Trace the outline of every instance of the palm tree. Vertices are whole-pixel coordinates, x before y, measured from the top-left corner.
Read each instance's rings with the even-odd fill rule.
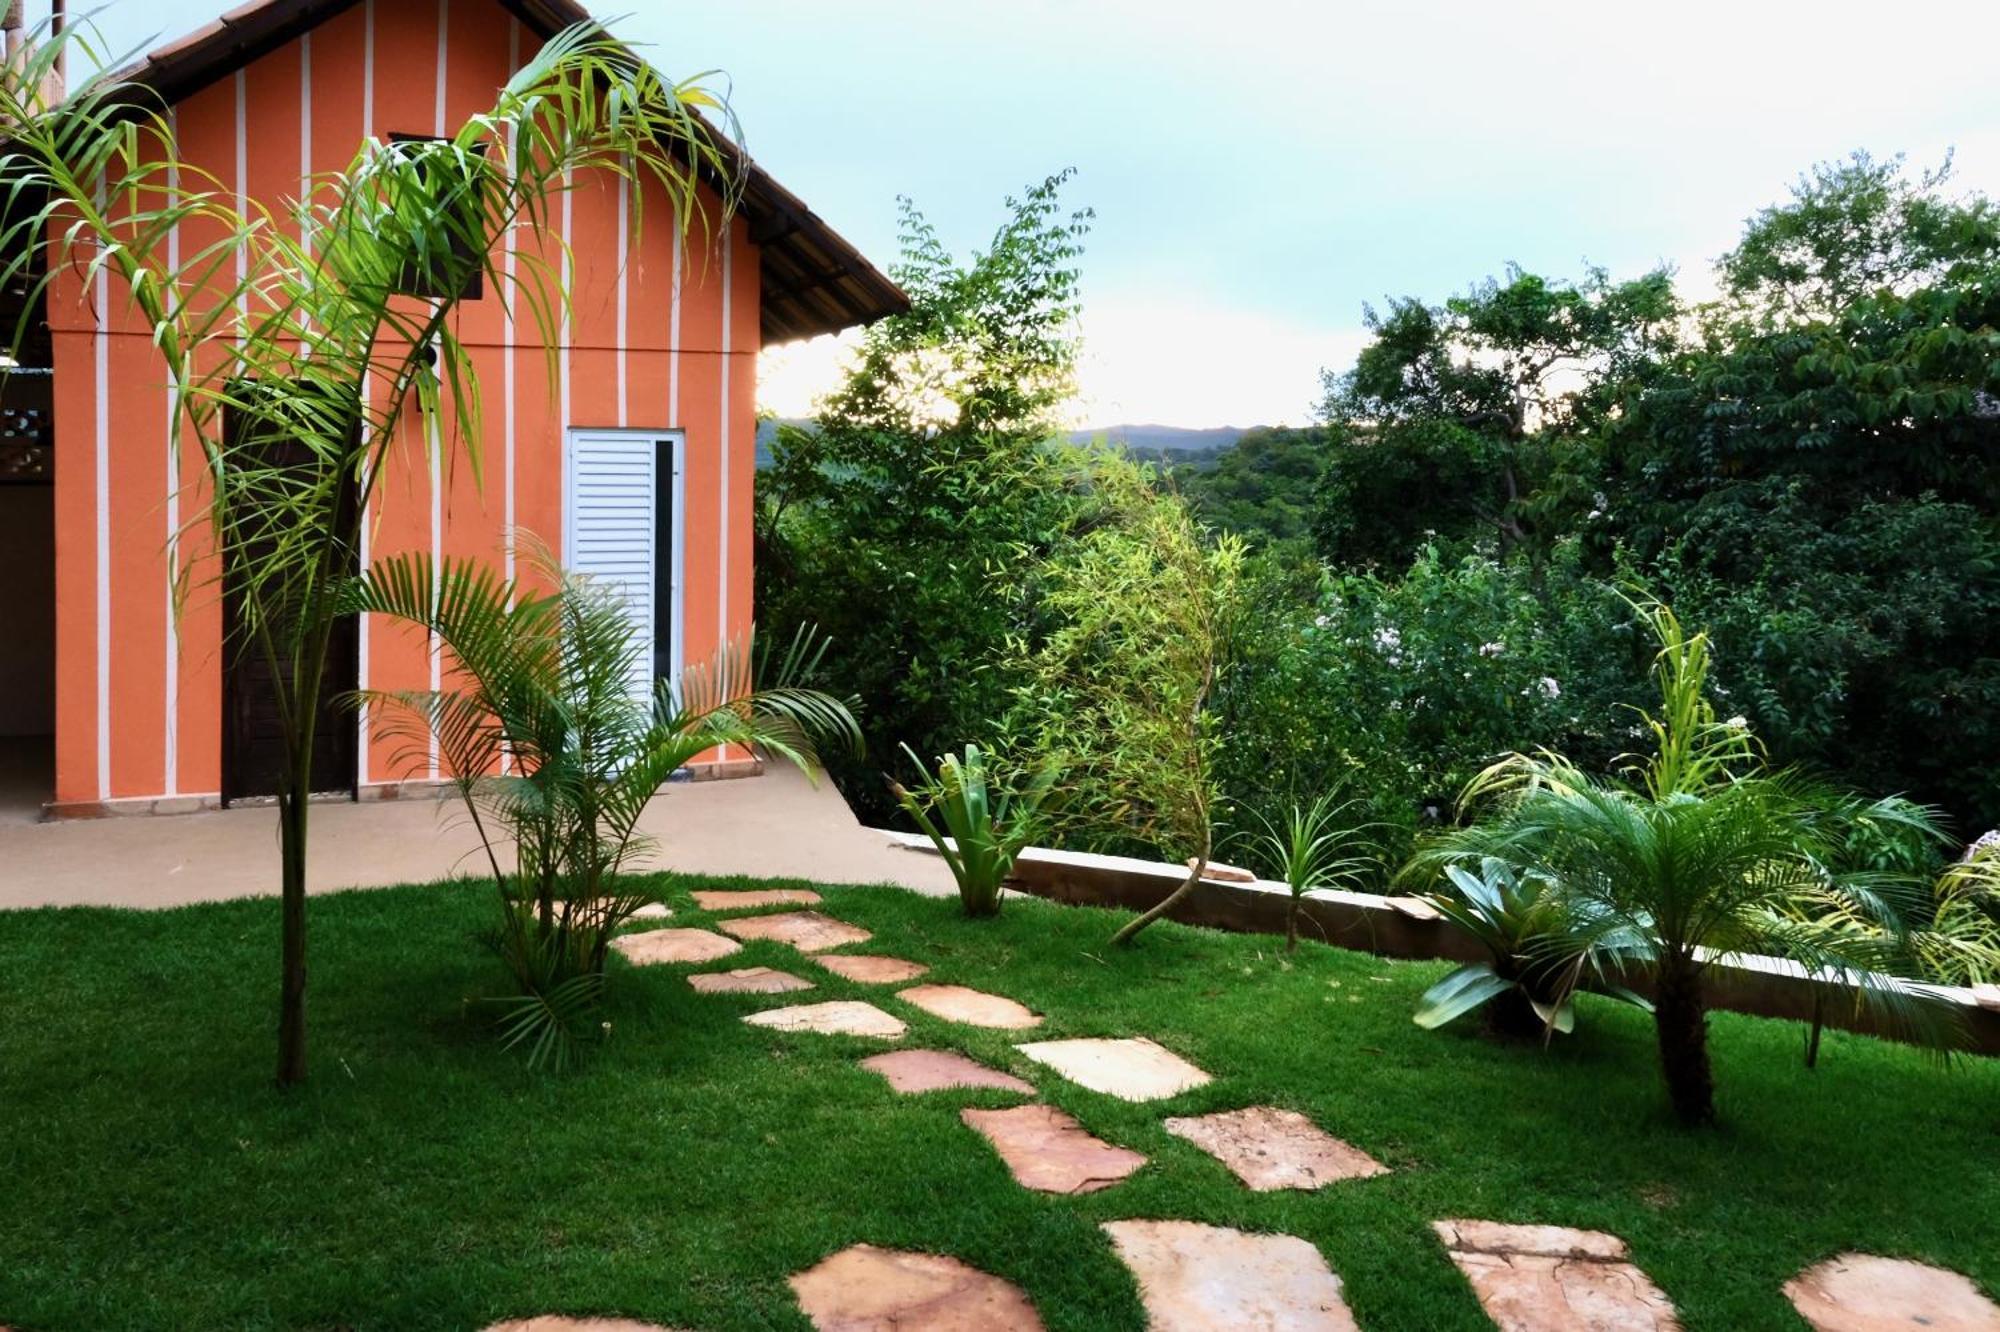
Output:
[[[241,598],[240,636],[229,648],[266,657],[287,757],[280,792],[282,951],[277,1080],[285,1086],[305,1078],[306,850],[313,751],[335,614],[333,589],[355,566],[361,525],[388,450],[409,410],[454,424],[451,436],[478,474],[481,400],[471,352],[454,337],[452,314],[476,275],[503,302],[519,304],[552,359],[567,300],[567,254],[550,263],[535,246],[510,247],[511,266],[495,260],[494,242],[519,227],[548,236],[551,202],[593,172],[658,183],[683,227],[703,217],[698,191],[703,178],[733,183],[727,157],[700,112],[727,108],[698,82],[670,83],[592,24],[556,34],[502,88],[494,104],[441,143],[364,142],[347,169],[317,178],[284,217],[234,191],[179,154],[168,110],[151,90],[100,73],[51,106],[41,91],[70,45],[83,46],[84,64],[115,68],[83,25],[36,43],[17,74],[0,79],[0,190],[0,283],[24,282],[38,292],[67,267],[88,283],[104,272],[124,291],[164,357],[175,404],[207,467],[207,503],[192,521],[215,533],[232,586]],[[167,241],[180,229],[216,238],[180,255]]]
[[[1705,975],[1714,962],[1745,954],[1790,958],[1818,985],[1851,994],[1924,1037],[1941,1038],[1940,1018],[1921,993],[1893,974],[1909,966],[1892,875],[1834,870],[1838,830],[1816,788],[1789,772],[1764,770],[1754,738],[1741,718],[1719,721],[1705,690],[1710,661],[1706,634],[1688,635],[1667,606],[1640,606],[1662,645],[1653,668],[1661,690],[1661,712],[1642,715],[1655,744],[1650,754],[1628,757],[1616,777],[1590,775],[1557,754],[1510,755],[1473,780],[1465,794],[1468,805],[1489,804],[1487,817],[1426,847],[1423,858],[1439,866],[1492,856],[1554,884],[1565,920],[1544,945],[1554,958],[1572,957],[1615,940],[1641,939],[1652,977],[1658,1055],[1672,1107],[1682,1123],[1697,1124],[1714,1120],[1714,1079],[1709,1056]],[[1800,915],[1795,904],[1807,899],[1839,903],[1880,927],[1871,932],[1829,930]],[[1857,807],[1877,821],[1902,817],[1891,801]]]
[[[623,872],[654,845],[636,826],[663,781],[699,755],[728,744],[816,769],[818,742],[830,738],[859,748],[860,731],[845,702],[802,684],[818,665],[824,646],[803,630],[776,659],[725,646],[709,664],[686,669],[678,683],[660,679],[649,697],[635,697],[631,681],[651,654],[615,594],[561,569],[544,551],[531,555],[532,581],[502,580],[483,564],[410,555],[387,557],[341,588],[341,610],[393,616],[435,635],[448,656],[454,687],[431,691],[362,691],[379,734],[423,754],[433,739],[481,842],[504,905],[496,944],[523,992],[510,1020],[509,1044],[529,1043],[532,1060],[562,1063],[573,1040],[579,1012],[594,1000],[612,935],[651,895]]]
[[[1381,868],[1381,859],[1366,834],[1380,824],[1354,821],[1358,800],[1336,800],[1330,792],[1304,804],[1294,803],[1283,818],[1274,820],[1259,811],[1252,811],[1261,826],[1255,843],[1261,857],[1272,864],[1289,890],[1286,915],[1287,953],[1295,952],[1298,939],[1298,917],[1305,894],[1318,889],[1357,889]]]

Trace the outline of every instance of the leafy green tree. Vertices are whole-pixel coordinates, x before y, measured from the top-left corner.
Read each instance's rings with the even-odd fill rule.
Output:
[[[1322,413],[1331,441],[1316,522],[1321,553],[1338,564],[1401,568],[1426,539],[1484,537],[1496,541],[1503,554],[1528,544],[1534,515],[1531,499],[1559,439],[1596,427],[1606,386],[1671,342],[1679,309],[1667,270],[1618,284],[1597,268],[1580,284],[1561,283],[1510,266],[1504,280],[1492,280],[1436,307],[1412,298],[1392,302],[1387,313],[1364,312],[1373,337],[1351,371],[1326,377]]]
[[[990,732],[1013,696],[1007,642],[1037,633],[1040,616],[1033,572],[1082,501],[1074,452],[1059,444],[1060,410],[1074,393],[1079,261],[1091,214],[1062,210],[1067,171],[1008,201],[1008,217],[987,247],[965,261],[952,256],[914,204],[903,201],[902,258],[892,271],[913,302],[909,311],[869,327],[848,376],[807,425],[779,429],[772,464],[758,479],[760,620],[782,634],[801,624],[819,624],[833,641],[825,669],[858,695],[870,754],[887,756],[905,741],[920,753],[945,753]],[[891,818],[897,811],[876,771],[848,761],[833,768],[843,792],[865,818]]]
[[[1210,539],[1177,495],[1156,485],[1150,467],[1111,459],[1100,463],[1092,476],[1104,509],[1042,569],[1046,607],[1055,625],[1028,658],[1010,724],[1012,742],[1026,752],[1062,756],[1065,767],[1063,815],[1078,836],[1121,835],[1189,863],[1189,874],[1166,898],[1119,929],[1113,942],[1126,944],[1195,889],[1214,849],[1219,796],[1214,764],[1221,740],[1212,704],[1236,629],[1244,547],[1228,534]]]
[[[1207,465],[1183,465],[1173,469],[1175,483],[1201,522],[1234,533],[1256,548],[1309,547],[1317,503],[1316,494],[1328,450],[1327,432],[1321,428],[1260,427],[1248,431]]]
[[[287,1086],[306,1077],[306,858],[312,759],[339,583],[354,570],[363,516],[405,414],[435,418],[450,404],[456,441],[476,466],[481,429],[474,355],[452,333],[457,303],[475,276],[528,311],[536,336],[553,349],[567,298],[560,275],[528,246],[512,270],[494,261],[490,244],[512,228],[547,229],[550,204],[572,178],[602,171],[659,183],[684,221],[699,216],[697,190],[704,175],[727,180],[726,160],[698,111],[722,105],[698,83],[671,84],[592,24],[555,35],[501,89],[494,103],[442,143],[365,142],[346,170],[317,178],[287,218],[237,194],[179,155],[172,120],[154,92],[99,73],[51,107],[40,92],[67,48],[83,41],[92,64],[115,69],[76,27],[33,46],[19,78],[0,79],[0,175],[14,207],[0,232],[0,284],[43,288],[62,269],[114,278],[164,358],[176,405],[207,469],[208,505],[195,521],[213,528],[241,604],[243,633],[228,649],[265,657],[287,758],[279,798],[282,924],[277,1080]],[[167,238],[181,229],[216,238],[177,257]],[[419,301],[398,294],[415,286],[441,294]]]

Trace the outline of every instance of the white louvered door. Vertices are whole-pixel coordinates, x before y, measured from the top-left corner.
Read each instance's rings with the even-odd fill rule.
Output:
[[[675,535],[680,529],[678,437],[654,433],[573,431],[569,434],[565,473],[565,567],[616,593],[624,605],[641,649],[633,665],[631,689],[635,699],[651,698],[656,675],[678,677],[680,563]]]

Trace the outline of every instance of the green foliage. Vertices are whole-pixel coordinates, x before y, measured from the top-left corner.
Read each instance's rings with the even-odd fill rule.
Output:
[[[1002,888],[1020,852],[1042,830],[1041,812],[1059,775],[1059,765],[1046,759],[1018,790],[1010,790],[992,770],[991,760],[976,744],[966,744],[963,758],[948,754],[940,757],[935,775],[925,772],[915,792],[895,782],[891,788],[903,809],[931,841],[952,870],[966,915],[985,918],[998,913]],[[905,752],[921,773],[923,764],[906,745]],[[930,816],[935,813],[944,826],[941,830]]]
[[[1287,952],[1296,952],[1300,903],[1306,893],[1321,889],[1358,889],[1380,868],[1379,856],[1368,836],[1371,826],[1357,821],[1358,800],[1337,800],[1329,792],[1306,804],[1294,803],[1280,822],[1253,810],[1253,816],[1261,825],[1261,833],[1253,839],[1253,847],[1288,887],[1290,895],[1287,913]]]
[[[1629,930],[1594,932],[1578,946],[1566,937],[1576,929],[1576,919],[1545,876],[1492,857],[1481,857],[1475,862],[1442,864],[1441,881],[1424,896],[1451,922],[1491,951],[1492,960],[1461,965],[1427,990],[1413,1019],[1418,1026],[1431,1029],[1484,1008],[1490,1029],[1506,1036],[1565,1034],[1574,1029],[1574,999],[1578,986],[1589,980],[1599,992],[1650,1011],[1650,1003],[1612,979],[1646,957],[1644,939]]]
[[[1556,746],[1601,765],[1632,744],[1620,705],[1639,699],[1645,665],[1627,607],[1610,587],[1586,575],[1573,548],[1559,550],[1539,580],[1525,567],[1476,554],[1452,560],[1431,546],[1400,577],[1296,571],[1266,559],[1253,562],[1246,592],[1248,609],[1233,668],[1220,683],[1217,706],[1226,740],[1216,764],[1231,805],[1256,811],[1283,810],[1298,789],[1339,789],[1357,793],[1392,862],[1407,854],[1414,833],[1448,819],[1458,790],[1497,757],[1518,747]]]
[[[1642,715],[1652,750],[1626,758],[1618,777],[1597,777],[1555,752],[1508,755],[1468,785],[1463,801],[1482,812],[1478,822],[1439,838],[1419,852],[1419,870],[1492,857],[1548,882],[1569,918],[1559,937],[1570,958],[1615,939],[1640,941],[1651,964],[1662,1071],[1675,1112],[1686,1123],[1715,1117],[1702,976],[1714,958],[1745,954],[1791,958],[1826,988],[1875,1006],[1920,1038],[1944,1041],[1942,1019],[1922,994],[1897,977],[1911,969],[1900,897],[1908,881],[1839,866],[1842,815],[1883,823],[1914,819],[1907,807],[1881,802],[1858,808],[1828,808],[1813,788],[1790,773],[1764,770],[1749,728],[1740,718],[1720,719],[1706,688],[1710,662],[1707,635],[1687,633],[1670,609],[1655,603],[1641,609],[1661,647],[1655,662],[1660,707]],[[1836,929],[1824,922],[1841,910],[1869,921],[1869,930]]]
[[[822,403],[812,425],[779,429],[772,466],[758,476],[759,620],[780,630],[816,622],[833,638],[827,669],[859,695],[870,754],[891,754],[905,741],[921,753],[941,753],[970,735],[989,733],[1019,684],[1003,645],[1040,631],[1035,572],[1089,497],[1084,455],[1059,444],[1058,408],[1073,394],[1079,254],[1091,214],[1061,211],[1065,172],[1008,201],[1008,217],[988,247],[963,262],[948,254],[916,206],[903,201],[902,258],[892,272],[911,297],[912,310],[870,326],[843,386]],[[886,819],[896,811],[875,768],[837,761],[833,773],[863,819]]]
[[[1241,535],[1254,549],[1309,547],[1317,504],[1316,493],[1329,446],[1326,431],[1317,427],[1301,429],[1263,427],[1248,431],[1209,465],[1184,465],[1174,468],[1174,481],[1199,519],[1207,525]]]
[[[1124,837],[1195,863],[1188,878],[1174,894],[1119,933],[1123,943],[1192,889],[1212,851],[1219,793],[1214,769],[1221,738],[1211,704],[1236,632],[1244,548],[1239,539],[1227,535],[1211,540],[1176,493],[1157,487],[1153,471],[1144,465],[1106,458],[1096,468],[1092,482],[1103,511],[1042,567],[1043,604],[1053,624],[1043,642],[1028,654],[1010,723],[1011,733],[1028,752],[1063,755],[1068,774],[1064,787],[1065,824],[1078,838]]]
[[[658,681],[650,698],[634,697],[632,682],[651,654],[615,594],[566,572],[545,554],[535,561],[537,579],[550,590],[498,577],[482,563],[400,555],[380,559],[341,589],[343,611],[387,615],[433,634],[448,658],[453,687],[432,691],[361,691],[378,733],[417,759],[435,742],[440,766],[459,793],[501,894],[501,924],[491,941],[522,992],[504,1022],[506,1044],[527,1046],[532,1063],[562,1066],[588,1029],[611,937],[652,896],[624,872],[653,845],[636,825],[663,782],[698,755],[729,744],[815,769],[821,739],[859,743],[858,728],[844,703],[802,683],[819,665],[823,652],[802,634],[760,673],[751,651],[725,647],[710,665],[685,669],[680,682]]]

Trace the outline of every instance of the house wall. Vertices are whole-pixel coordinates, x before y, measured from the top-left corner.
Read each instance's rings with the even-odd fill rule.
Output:
[[[493,290],[461,308],[456,333],[475,353],[484,415],[476,452],[449,418],[432,450],[413,410],[392,446],[367,522],[364,557],[409,551],[484,558],[512,567],[520,541],[560,542],[564,426],[685,430],[687,449],[683,658],[697,661],[750,628],[755,356],[759,341],[758,259],[741,218],[717,227],[713,201],[680,248],[669,200],[651,185],[634,226],[618,179],[580,179],[552,210],[576,262],[571,315],[552,371],[527,311],[510,322]],[[50,295],[56,370],[57,804],[88,808],[106,801],[209,800],[221,790],[222,676],[220,593],[210,536],[200,525],[203,474],[193,439],[172,440],[165,368],[120,292],[103,280],[89,293],[70,272]],[[366,135],[451,133],[485,106],[537,39],[493,0],[366,0],[173,109],[182,153],[228,188],[282,212],[309,176],[346,167]],[[441,664],[423,635],[377,621],[362,629],[363,686],[418,689],[438,683]],[[360,780],[363,786],[437,776],[435,758],[371,736],[361,719]],[[559,257],[555,242],[523,232],[500,241],[502,264],[509,244]],[[172,586],[172,541],[189,569],[178,601]],[[189,255],[205,238],[185,234],[176,243]]]

